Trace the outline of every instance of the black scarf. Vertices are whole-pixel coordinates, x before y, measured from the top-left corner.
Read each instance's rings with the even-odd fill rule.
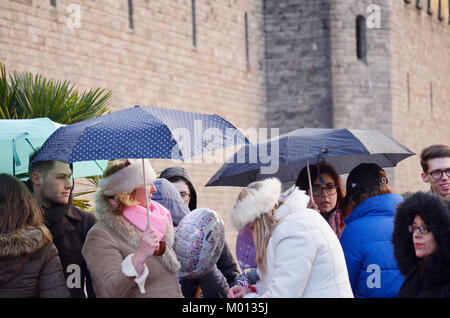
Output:
[[[72,194],[69,199],[69,200],[68,204],[62,205],[61,204],[55,205],[49,208],[45,208],[43,205],[42,208],[44,212],[44,220],[46,225],[50,227],[52,225],[60,221],[61,219],[67,212],[72,206]]]

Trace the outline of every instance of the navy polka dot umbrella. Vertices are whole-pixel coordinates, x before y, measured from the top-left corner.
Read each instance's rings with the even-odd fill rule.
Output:
[[[185,160],[205,152],[240,144],[249,143],[248,139],[230,123],[218,115],[201,114],[176,110],[172,110],[150,107],[136,106],[131,108],[119,111],[57,129],[42,146],[34,161],[58,160],[69,163],[90,160],[130,158],[167,158]]]
[[[58,160],[68,163],[91,160],[130,158],[169,158],[181,160],[185,160],[207,152],[230,146],[249,143],[248,139],[234,126],[223,118],[217,115],[197,113],[151,107],[136,106],[92,119],[58,128],[46,141],[36,155],[34,161]]]

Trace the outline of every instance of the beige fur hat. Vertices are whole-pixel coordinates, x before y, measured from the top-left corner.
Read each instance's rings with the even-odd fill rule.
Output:
[[[276,178],[269,178],[259,182],[262,186],[258,189],[250,188],[246,188],[248,192],[247,196],[242,199],[237,201],[233,207],[229,211],[229,216],[233,225],[239,232],[242,228],[262,215],[270,212],[275,207],[279,200],[281,192],[281,182]]]
[[[101,179],[98,184],[99,188],[102,189],[105,195],[111,196],[119,192],[131,192],[144,184],[144,171],[142,161],[142,159],[127,159],[131,164],[108,176]],[[153,182],[156,178],[156,174],[149,162],[145,159],[143,159],[145,167],[145,178],[147,183]]]

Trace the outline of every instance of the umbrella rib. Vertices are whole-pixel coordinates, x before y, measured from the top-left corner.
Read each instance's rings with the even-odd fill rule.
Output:
[[[393,162],[391,163],[395,166],[394,167],[396,166],[396,162],[395,164],[394,161],[390,159],[387,155],[388,154],[382,153],[383,156],[391,162]]]
[[[30,146],[33,150],[34,151],[36,151],[36,149],[31,143],[28,138],[25,138],[25,139]]]
[[[98,164],[97,160],[93,160],[100,170],[101,171],[103,172],[103,170],[99,164]]]

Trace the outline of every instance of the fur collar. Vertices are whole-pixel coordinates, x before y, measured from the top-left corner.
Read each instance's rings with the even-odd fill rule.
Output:
[[[43,247],[48,243],[44,238],[44,233],[50,238],[49,230],[43,225],[39,225],[41,226],[29,227],[5,234],[0,234],[0,257],[16,257],[33,254],[39,250]]]
[[[305,191],[295,188],[291,190],[291,189],[282,194],[285,198],[282,205],[277,209],[276,216],[279,220],[290,214],[296,212],[301,211],[306,209],[308,204],[310,200],[310,197],[306,195]]]
[[[140,237],[142,232],[134,226],[122,216],[115,215],[111,212],[114,208],[108,201],[109,197],[105,195],[102,189],[98,189],[95,195],[95,208],[94,213],[97,219],[102,221],[114,232],[127,242],[131,246],[136,249],[137,249],[140,243]],[[181,267],[179,262],[173,249],[174,235],[174,229],[169,218],[167,218],[166,233],[163,239],[166,243],[166,252],[161,256],[157,256],[157,257],[167,269],[173,272],[177,272]]]

